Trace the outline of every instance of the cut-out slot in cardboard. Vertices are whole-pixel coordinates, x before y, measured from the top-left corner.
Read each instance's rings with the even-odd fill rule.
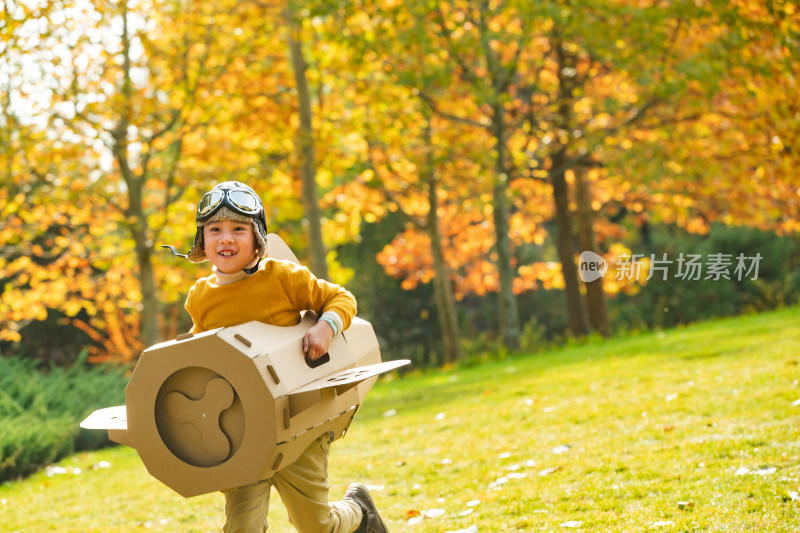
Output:
[[[276,386],[280,384],[280,379],[272,365],[267,365],[267,369]]]
[[[315,360],[310,358],[308,355],[305,357],[305,361],[308,366],[313,369],[318,367],[330,361],[330,353],[325,353],[324,355]]]
[[[252,343],[247,339],[239,334],[234,334],[234,338],[239,341],[247,347],[249,348],[252,347]]]

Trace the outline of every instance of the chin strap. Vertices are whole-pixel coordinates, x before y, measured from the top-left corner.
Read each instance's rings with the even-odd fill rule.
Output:
[[[169,245],[161,245],[162,248],[167,248],[176,256],[184,258],[188,258],[188,255],[179,253],[173,246]]]
[[[248,275],[251,275],[258,271],[260,261],[260,257],[257,253],[253,261],[246,267],[242,270]]]
[[[248,275],[251,275],[258,271],[260,260],[260,256],[256,255],[252,262],[246,267],[242,270]],[[173,255],[184,258],[188,258],[188,254],[182,254],[177,251],[176,248],[170,245],[161,245],[162,248],[167,248],[171,251]]]

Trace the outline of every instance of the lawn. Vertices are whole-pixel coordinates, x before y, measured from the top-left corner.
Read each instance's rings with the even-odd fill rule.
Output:
[[[372,391],[346,437],[333,445],[330,463],[331,498],[340,498],[349,482],[360,481],[372,487],[374,497],[393,532],[630,531],[800,531],[800,307],[760,315],[716,321],[673,330],[578,344],[543,353],[473,367],[381,380]],[[23,481],[0,485],[0,532],[49,532],[218,531],[223,517],[219,493],[185,500],[149,476],[133,450],[121,447],[74,456]],[[293,532],[276,495],[270,513],[271,532]]]

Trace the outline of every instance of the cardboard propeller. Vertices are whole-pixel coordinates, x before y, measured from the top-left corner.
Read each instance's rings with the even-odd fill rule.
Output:
[[[307,361],[302,351],[302,338],[317,319],[307,312],[297,326],[281,327],[256,322],[180,336],[174,340],[154,345],[143,352],[126,388],[126,405],[96,410],[81,423],[82,428],[107,430],[111,440],[136,449],[149,473],[185,497],[248,485],[267,478],[296,460],[315,439],[327,433],[334,440],[343,436],[377,376],[409,363],[408,359],[381,363],[378,341],[370,324],[355,316],[349,328],[334,338],[325,357],[315,362]],[[280,237],[270,233],[268,240],[269,256],[297,261]]]

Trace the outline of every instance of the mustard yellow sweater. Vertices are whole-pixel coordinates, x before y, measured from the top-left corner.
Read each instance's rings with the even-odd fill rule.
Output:
[[[308,269],[292,262],[265,258],[255,273],[240,281],[224,285],[219,285],[216,274],[199,279],[190,290],[184,306],[193,319],[192,333],[197,333],[220,327],[228,327],[255,320],[278,326],[293,326],[300,322],[300,311],[312,310],[319,315],[326,311],[335,311],[343,320],[343,330],[348,328],[356,311],[356,301],[352,294],[340,286],[314,277]]]

